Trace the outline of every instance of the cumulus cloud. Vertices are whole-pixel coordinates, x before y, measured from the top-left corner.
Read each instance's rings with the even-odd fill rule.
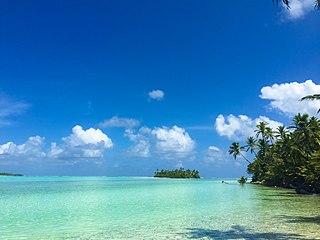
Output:
[[[0,159],[15,161],[16,160],[34,160],[44,158],[46,157],[46,153],[43,149],[44,145],[44,138],[39,136],[32,136],[34,137],[29,137],[28,139],[25,143],[18,145],[12,142],[9,142],[2,145],[0,145]]]
[[[209,146],[203,153],[203,162],[208,165],[213,165],[217,167],[223,166],[227,166],[226,165],[231,167],[234,166],[240,167],[241,166],[245,166],[246,164],[246,162],[242,159],[236,160],[231,156],[229,155],[228,151],[219,148],[215,146]],[[246,153],[242,153],[245,155],[246,155]]]
[[[217,147],[213,146],[209,146],[208,149],[209,151],[214,152],[218,152],[221,150]]]
[[[100,130],[91,128],[85,130],[80,126],[78,125],[72,128],[72,132],[69,136],[62,138],[63,144],[58,144],[52,141],[50,148],[45,148],[44,142],[44,138],[39,136],[30,137],[25,143],[18,145],[12,142],[10,142],[0,145],[0,160],[4,160],[1,163],[12,161],[16,162],[26,160],[54,160],[61,159],[66,161],[66,163],[70,161],[76,162],[82,159],[95,159],[102,158],[106,149],[112,148],[113,144],[110,138]]]
[[[70,146],[76,147],[77,146],[81,146],[93,144],[91,145],[98,145],[107,148],[109,148],[113,146],[111,139],[99,129],[90,128],[86,130],[83,130],[82,126],[77,125],[76,126],[72,128],[72,133],[69,137],[64,137],[63,140],[65,142]]]
[[[153,154],[160,158],[167,159],[181,158],[189,156],[192,154],[195,146],[195,142],[184,129],[176,126],[170,127],[158,127],[151,129],[147,127],[143,127],[136,131],[129,129],[126,130],[125,134],[129,139],[136,144],[128,150],[132,155],[140,157],[149,157]]]
[[[184,129],[176,126],[171,127],[173,128],[164,127],[160,128],[156,128],[152,130],[152,134],[156,137],[156,150],[160,153],[165,154],[167,158],[171,158],[171,154],[172,155],[174,155],[172,157],[179,156],[184,157],[190,154],[193,150],[195,146],[195,143]]]
[[[279,84],[275,84],[271,86],[267,86],[262,88],[260,98],[270,100],[270,108],[278,110],[283,113],[291,117],[292,116],[298,113],[307,113],[310,115],[315,115],[320,107],[320,101],[300,101],[301,98],[307,95],[318,93],[320,93],[320,85],[315,84],[312,80],[308,80],[302,83],[295,82]]]
[[[165,94],[164,93],[162,90],[153,90],[148,93],[150,99],[154,100],[158,100],[159,101],[163,99]]]
[[[85,130],[80,126],[78,125],[72,128],[72,133],[67,137],[62,138],[64,143],[60,146],[53,142],[49,151],[48,156],[54,158],[99,158],[103,157],[103,153],[105,149],[112,148],[113,144],[111,139],[99,129],[90,128]]]
[[[12,122],[8,119],[12,116],[14,116],[19,115],[23,113],[28,109],[29,105],[29,104],[22,102],[16,101],[3,94],[0,94],[0,126],[3,125],[10,125],[11,123]]]
[[[105,120],[99,124],[99,127],[104,128],[116,127],[123,128],[132,128],[136,127],[140,125],[140,121],[135,119],[113,116],[112,118]]]
[[[269,124],[270,127],[274,129],[283,124],[279,122],[275,121],[272,120],[267,117],[263,116],[261,116],[255,119],[251,119],[251,118],[245,115],[243,115],[235,116],[231,114],[226,117],[222,116],[224,115],[219,115],[216,119],[215,124],[215,128],[218,134],[231,140],[243,140],[248,137],[254,135],[254,131],[256,127],[257,124],[261,122],[265,122]]]
[[[151,129],[146,127],[142,127],[137,131],[135,131],[131,129],[126,129],[125,134],[125,136],[129,138],[129,140],[135,143],[128,151],[131,156],[138,157],[149,157],[151,156],[150,151],[151,145],[151,141],[150,137]]]
[[[204,153],[204,157],[203,159],[205,163],[210,164],[221,165],[227,162],[225,161],[230,158],[229,157],[226,152],[224,152],[217,147],[215,146],[209,146],[205,152]]]
[[[313,10],[314,10],[315,2],[315,0],[291,0],[290,2],[290,6],[289,10],[283,3],[283,11],[286,18],[290,20],[294,20],[302,18],[308,13]]]

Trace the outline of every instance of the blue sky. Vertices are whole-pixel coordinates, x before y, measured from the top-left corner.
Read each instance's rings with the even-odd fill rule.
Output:
[[[301,103],[297,100],[302,96],[320,91],[320,31],[319,27],[320,13],[314,10],[312,0],[293,0],[290,11],[269,1],[236,1],[232,3],[224,1],[36,1],[4,1],[0,4],[0,171],[19,172],[29,175],[129,175],[150,176],[156,169],[181,167],[199,169],[204,177],[237,177],[245,174],[246,164],[240,159],[234,160],[226,154],[231,141],[242,141],[252,133],[255,124],[260,121],[268,121],[273,128],[280,124],[290,124],[290,119],[296,112],[306,112],[314,116],[320,105],[315,102]]]

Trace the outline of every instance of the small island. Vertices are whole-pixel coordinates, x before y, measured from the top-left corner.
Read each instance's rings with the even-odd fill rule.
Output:
[[[0,173],[0,176],[24,176],[22,174],[18,174],[6,173]]]
[[[196,178],[196,179],[200,178],[199,171],[195,170],[191,170],[189,169],[185,170],[184,168],[179,168],[181,169],[169,170],[160,170],[162,171],[157,170],[154,175],[154,177],[159,178]]]

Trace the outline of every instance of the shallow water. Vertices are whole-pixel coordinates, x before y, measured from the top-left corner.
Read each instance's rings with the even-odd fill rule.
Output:
[[[176,239],[320,239],[320,197],[296,195],[293,191],[285,189],[277,189],[248,184],[242,187],[231,179],[228,184],[222,184],[221,180],[207,179],[198,180],[121,177],[114,178],[108,177],[0,177],[0,239]]]

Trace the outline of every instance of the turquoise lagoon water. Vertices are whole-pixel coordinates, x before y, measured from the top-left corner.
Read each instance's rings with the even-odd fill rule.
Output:
[[[124,177],[111,178],[107,177],[0,177],[0,239],[161,239],[320,239],[320,197],[296,195],[292,190],[268,188],[262,186],[250,185],[241,186],[233,180],[229,180],[229,184],[222,184],[221,180],[207,179],[196,180],[174,179],[163,179]]]

